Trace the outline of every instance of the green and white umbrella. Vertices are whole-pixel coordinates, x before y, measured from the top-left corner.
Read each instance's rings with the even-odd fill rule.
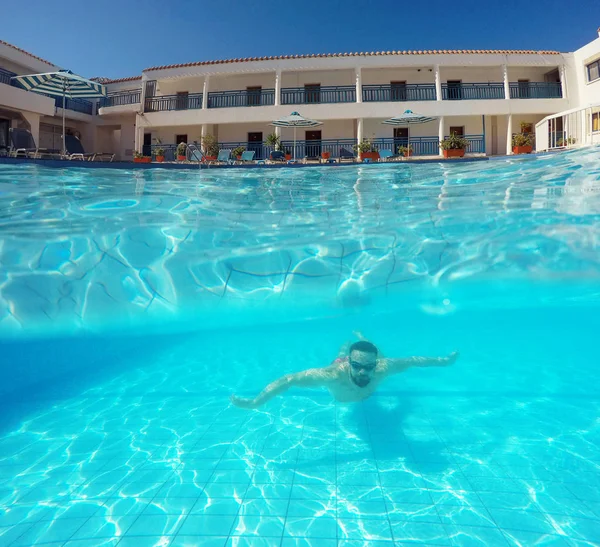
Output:
[[[274,121],[270,124],[277,127],[294,127],[294,161],[296,158],[296,127],[314,127],[322,125],[322,122],[305,118],[297,112],[293,112],[288,116],[286,116]]]
[[[62,134],[63,146],[62,154],[66,154],[65,139],[65,102],[66,98],[92,98],[105,97],[107,94],[106,87],[103,85],[76,75],[67,70],[63,70],[55,72],[16,76],[12,78],[18,82],[27,90],[63,98]]]
[[[406,110],[403,114],[389,119],[382,122],[384,124],[396,126],[407,126],[415,124],[421,124],[433,121],[437,119],[437,117],[426,116],[420,114],[414,113],[410,110]],[[410,134],[409,132],[408,141],[408,147],[410,147]],[[393,151],[394,153],[397,151]]]

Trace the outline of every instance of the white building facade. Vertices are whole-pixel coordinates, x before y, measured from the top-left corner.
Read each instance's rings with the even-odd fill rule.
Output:
[[[416,156],[439,155],[439,141],[454,132],[470,140],[469,154],[499,155],[512,153],[512,135],[519,132],[533,133],[535,125],[549,115],[600,101],[600,78],[593,63],[600,65],[600,37],[572,54],[549,51],[505,51],[473,50],[380,52],[242,59],[153,67],[132,78],[107,81],[109,96],[94,105],[91,114],[66,112],[73,129],[79,133],[86,149],[116,153],[120,160],[130,160],[136,150],[148,155],[159,145],[166,150],[167,159],[173,159],[178,142],[201,142],[203,136],[214,135],[221,148],[241,147],[255,151],[255,158],[266,157],[271,149],[264,143],[268,133],[278,133],[286,149],[292,147],[292,129],[276,129],[269,123],[294,111],[324,123],[320,127],[297,131],[296,157],[318,158],[325,150],[335,157],[343,147],[351,151],[354,144],[368,138],[376,147],[394,150],[410,142]],[[0,107],[19,112],[31,123],[33,136],[36,114],[41,125],[59,116],[53,101],[19,89],[9,90],[13,94],[29,94],[35,97],[4,100],[6,83],[0,75]],[[394,128],[381,122],[407,110],[434,117],[435,121],[408,128]],[[7,54],[0,46],[0,68],[10,72],[47,71],[47,67],[28,60],[29,66],[6,64]]]

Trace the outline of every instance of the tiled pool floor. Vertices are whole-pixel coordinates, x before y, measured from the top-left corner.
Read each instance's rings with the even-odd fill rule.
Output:
[[[7,547],[181,546],[384,547],[412,545],[487,546],[592,546],[600,544],[600,437],[597,402],[547,398],[519,401],[454,395],[409,397],[404,394],[380,396],[356,406],[335,405],[326,397],[293,396],[273,402],[265,412],[245,412],[229,406],[225,395],[201,399],[183,396],[102,397],[95,390],[27,420],[20,430],[0,439],[0,545]],[[595,430],[582,429],[595,422]]]

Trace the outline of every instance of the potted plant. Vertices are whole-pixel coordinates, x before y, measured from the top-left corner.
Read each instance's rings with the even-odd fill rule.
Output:
[[[292,155],[290,149],[281,145],[280,144],[279,150],[283,152],[285,156],[285,159],[288,161],[292,159]]]
[[[241,157],[245,149],[243,146],[238,146],[232,150],[232,155],[238,159],[239,160],[241,160]]]
[[[185,161],[187,158],[187,144],[183,142],[182,142],[177,145],[176,152],[178,161]]]
[[[449,137],[448,137],[441,141],[439,145],[443,152],[444,158],[459,157],[464,157],[466,148],[470,145],[469,141],[463,137],[453,134]]]
[[[165,158],[164,153],[165,155],[165,153],[164,149],[160,146],[154,149],[155,160],[158,162],[164,162]]]
[[[413,149],[412,145],[407,145],[409,146],[399,146],[398,148],[398,152],[399,154],[404,156],[405,157],[409,157],[413,155]]]
[[[325,151],[321,153],[321,158],[325,160],[329,160],[332,153]]]
[[[134,163],[150,163],[151,161],[151,157],[146,157],[138,151],[134,151]]]
[[[353,146],[354,151],[359,154],[360,161],[364,161],[366,159],[370,159],[371,161],[375,161],[379,159],[379,154],[378,149],[371,141],[367,139],[363,139],[363,141]]]
[[[520,125],[521,133],[524,134],[532,133],[532,128],[533,124],[528,122],[521,122]]]
[[[565,138],[561,138],[557,140],[557,146],[560,147],[566,147],[567,145],[571,145],[576,143],[576,139],[573,137],[569,137]]]
[[[204,154],[206,160],[216,160],[218,156],[219,151],[219,147],[217,139],[212,135],[205,135],[201,140]]]
[[[271,147],[275,150],[280,151],[281,149],[281,141],[279,136],[275,133],[271,133],[266,136],[265,141],[265,145]]]
[[[512,140],[513,154],[527,154],[531,153],[533,149],[532,145],[533,141],[532,137],[530,135],[522,134],[514,134]]]

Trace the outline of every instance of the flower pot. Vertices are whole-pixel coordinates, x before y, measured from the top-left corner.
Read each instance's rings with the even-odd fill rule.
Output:
[[[288,162],[289,161],[292,159],[292,155],[290,154],[285,154],[285,158]]]
[[[157,155],[156,157],[155,155],[155,160],[160,163],[164,162],[165,158],[165,156],[163,155]]]
[[[365,159],[370,159],[371,161],[375,161],[379,160],[380,156],[379,157],[379,152],[375,151],[376,152],[364,152],[360,153],[360,160],[362,161]]]
[[[404,153],[404,157],[409,157],[413,156],[413,151],[405,151]]]
[[[531,153],[533,149],[532,146],[514,146],[513,149],[513,154],[527,154]]]
[[[329,152],[322,152],[321,155],[322,159],[326,160],[330,159],[331,153]]]
[[[237,155],[236,157],[239,162],[241,159],[241,155]]]
[[[185,155],[177,155],[177,160],[180,161],[185,161],[187,159]]]
[[[217,156],[204,156],[202,161],[215,161],[217,160]]]
[[[464,157],[465,153],[465,149],[450,149],[446,150],[443,150],[443,157],[446,158],[460,157]]]
[[[134,158],[134,163],[151,163],[151,157],[142,157],[140,158]]]

